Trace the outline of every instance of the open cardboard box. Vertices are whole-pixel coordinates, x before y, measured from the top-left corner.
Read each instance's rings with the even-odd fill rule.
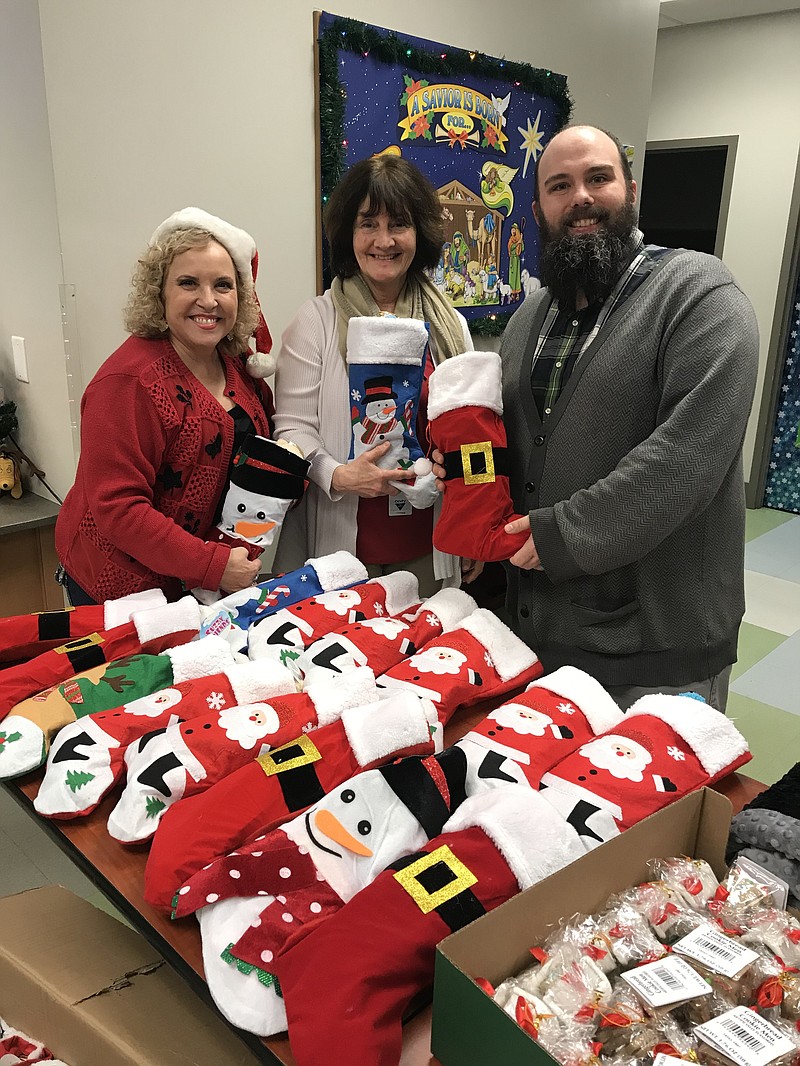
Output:
[[[473,978],[484,977],[496,986],[500,981],[531,963],[529,947],[540,944],[561,918],[600,911],[611,894],[649,878],[647,864],[650,858],[683,855],[706,859],[720,878],[727,872],[724,859],[732,812],[729,800],[710,789],[702,789],[673,803],[439,943],[436,959],[431,1048],[443,1066],[483,1066],[505,1063],[552,1066],[554,1060],[475,984]]]
[[[0,899],[0,1014],[8,1024],[45,1043],[53,1053],[71,1066],[250,1066],[258,1061],[231,1030],[205,1005],[144,939],[114,918],[61,887],[53,885]]]

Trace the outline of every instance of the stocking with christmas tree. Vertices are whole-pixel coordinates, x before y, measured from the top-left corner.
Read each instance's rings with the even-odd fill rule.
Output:
[[[419,601],[418,581],[414,575],[406,571],[398,571],[392,574],[372,579],[348,588],[322,593],[281,609],[250,627],[248,639],[248,654],[251,659],[274,657],[285,663],[290,669],[303,650],[327,634],[344,626],[372,618],[396,614],[407,610]]]
[[[402,661],[379,678],[378,686],[392,690],[407,689],[433,701],[442,724],[446,724],[457,709],[485,700],[498,699],[509,692],[520,688],[541,675],[543,671],[537,656],[490,611],[479,608],[464,619],[458,627],[429,641],[421,651]]]
[[[429,335],[423,322],[417,320],[383,315],[378,317],[354,316],[349,320],[347,336],[347,357],[351,403],[352,440],[349,458],[354,460],[377,445],[388,442],[392,445],[377,464],[384,469],[403,468],[417,475],[409,480],[392,483],[416,509],[431,507],[438,495],[430,463],[425,457],[416,435],[416,424]]]
[[[501,356],[491,352],[467,352],[439,365],[430,377],[428,406],[429,434],[433,446],[443,454],[446,477],[442,509],[434,529],[434,545],[438,550],[466,558],[487,561],[498,561],[510,559],[529,539],[530,533],[506,534],[503,529],[507,523],[522,517],[514,512],[510,494],[506,431],[502,419]]]
[[[233,1023],[266,1037],[286,1028],[283,1005],[270,978],[271,964],[286,943],[305,924],[323,922],[372,881],[395,859],[438,835],[463,796],[463,778],[456,780],[452,789],[444,765],[433,757],[414,757],[360,774],[344,783],[298,818],[198,872],[176,895],[174,917],[199,911],[206,978],[217,1005]],[[262,904],[257,924],[253,920],[254,900]]]
[[[320,1046],[346,1047],[348,1063],[381,1066],[400,1062],[403,1014],[412,999],[432,983],[436,946],[440,940],[585,854],[577,835],[545,804],[540,794],[526,787],[512,784],[466,799],[445,826],[443,833],[412,854],[405,854],[325,921],[292,925],[292,933],[270,963],[284,997],[291,1049],[297,1066],[316,1066]]]
[[[23,662],[44,652],[89,634],[114,628],[129,621],[134,612],[164,605],[166,601],[162,589],[150,589],[96,605],[88,605],[47,612],[0,618],[0,663]]]
[[[213,634],[223,636],[236,651],[245,652],[248,639],[248,630],[261,620],[283,608],[324,592],[342,589],[367,580],[368,575],[365,566],[349,552],[337,551],[321,558],[307,560],[304,566],[262,583],[229,595],[202,609],[201,635]]]
[[[575,828],[590,849],[681,797],[736,770],[751,758],[746,741],[730,720],[697,697],[658,694],[642,696],[616,726],[585,743],[541,777],[542,796]]]
[[[194,650],[202,669],[214,671],[216,667],[224,667],[218,672],[185,680],[180,679],[186,663],[173,662],[173,684],[128,702],[115,709],[88,715],[65,727],[58,733],[49,753],[47,767],[34,806],[40,814],[51,817],[70,818],[89,813],[122,776],[125,768],[124,758],[127,747],[148,733],[192,720],[213,710],[266,700],[295,691],[293,676],[284,666],[274,661],[234,663],[229,645],[219,637],[207,637],[175,651]]]
[[[455,628],[469,615],[477,609],[475,601],[467,594],[459,589],[443,589],[414,610],[394,617],[378,617],[359,621],[335,631],[317,641],[302,653],[293,665],[305,685],[331,673],[341,673],[356,666],[369,666],[378,677],[410,656],[420,651],[433,639]]]
[[[259,703],[225,708],[202,715],[187,723],[169,726],[166,730],[148,734],[126,750],[127,783],[120,799],[108,818],[109,835],[125,843],[136,843],[149,838],[154,832],[165,809],[182,798],[204,791],[257,756],[262,755],[315,728],[340,718],[344,709],[374,702],[378,697],[373,673],[366,668],[359,668],[344,676],[327,678],[303,692],[294,692]]]

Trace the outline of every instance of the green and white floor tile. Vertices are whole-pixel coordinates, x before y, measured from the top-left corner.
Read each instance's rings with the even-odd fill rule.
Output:
[[[733,669],[728,713],[746,737],[755,758],[744,769],[749,775],[771,784],[800,760],[800,516],[774,510],[762,509],[748,512],[745,568],[747,609],[739,640],[739,660]],[[112,910],[93,884],[75,867],[39,825],[18,806],[4,788],[0,787],[0,895],[6,895],[52,882],[61,883],[100,906]]]

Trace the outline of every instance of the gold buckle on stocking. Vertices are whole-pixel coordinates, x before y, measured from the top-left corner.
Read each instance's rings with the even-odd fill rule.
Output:
[[[321,755],[315,744],[304,733],[300,737],[261,755],[256,760],[268,777],[303,766],[310,765],[321,759]],[[280,758],[281,753],[292,751],[300,748],[301,754],[284,759]]]
[[[491,441],[460,445],[460,449],[464,481],[465,485],[475,485],[489,483],[496,481],[495,473],[494,458]],[[486,470],[482,473],[474,473],[472,469],[472,455],[484,455]]]
[[[53,649],[55,653],[68,655],[74,652],[79,651],[94,645],[98,645],[104,643],[104,638],[97,632],[95,632],[75,639],[63,645],[57,647]]]
[[[396,880],[415,901],[424,915],[429,913],[477,883],[478,879],[455,855],[447,845],[442,845],[434,851],[421,857],[393,875]],[[432,892],[419,880],[419,875],[440,864],[449,870],[453,877],[448,883]]]

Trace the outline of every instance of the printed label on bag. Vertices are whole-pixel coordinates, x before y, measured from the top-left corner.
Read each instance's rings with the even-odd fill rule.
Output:
[[[715,972],[728,977],[735,977],[740,974],[758,958],[757,953],[739,942],[729,938],[711,924],[703,924],[675,943],[672,950],[699,962]]]
[[[409,516],[413,513],[413,509],[409,500],[401,495],[392,497],[392,496],[387,497],[388,501],[388,512],[390,517],[405,516]]]
[[[671,956],[631,970],[621,975],[623,980],[651,1007],[660,1007],[677,1003],[693,998],[711,994],[713,988],[684,960]]]
[[[684,1064],[685,1060],[659,1052],[654,1059],[653,1066],[678,1066],[678,1064]]]
[[[777,1028],[747,1007],[736,1007],[706,1023],[696,1026],[693,1032],[709,1045],[742,1066],[763,1066],[793,1050],[794,1045],[790,1039],[782,1034]]]

